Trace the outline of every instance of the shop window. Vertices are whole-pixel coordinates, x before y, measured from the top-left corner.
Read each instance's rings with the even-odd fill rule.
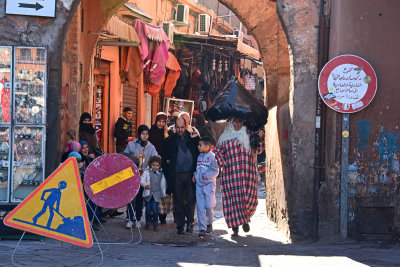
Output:
[[[45,59],[45,54],[46,54],[44,49],[37,49],[36,52],[36,59],[40,61],[44,61]]]
[[[31,50],[29,49],[20,49],[20,60],[29,61],[31,60]]]

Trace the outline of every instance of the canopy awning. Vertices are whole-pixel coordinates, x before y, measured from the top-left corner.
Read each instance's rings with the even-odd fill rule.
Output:
[[[102,34],[103,40],[108,38],[103,38],[106,37],[110,37],[107,39],[117,39],[121,41],[136,43],[138,44],[140,42],[137,34],[134,28],[120,19],[116,16],[112,16],[103,30],[107,32],[109,34]]]
[[[246,44],[241,41],[234,35],[204,35],[196,34],[180,33],[174,32],[174,44],[185,44],[203,46],[212,46],[216,47],[220,51],[224,51],[235,53],[245,57],[248,57],[254,60],[260,60],[260,54],[258,50]]]

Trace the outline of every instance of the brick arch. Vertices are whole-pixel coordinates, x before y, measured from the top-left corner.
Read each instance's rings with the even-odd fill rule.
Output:
[[[291,238],[312,238],[315,229],[314,220],[314,201],[312,197],[314,180],[314,173],[312,168],[314,160],[314,147],[317,65],[317,30],[315,26],[318,25],[318,0],[250,0],[246,1],[228,0],[218,0],[236,14],[257,41],[264,66],[266,77],[266,103],[270,110],[270,116],[266,130],[271,140],[268,144],[267,162],[268,166],[267,201],[268,216]],[[94,15],[98,18],[92,28],[93,32],[98,32],[103,28],[107,21],[126,0],[84,0],[85,8],[85,18]],[[65,25],[60,35],[60,41],[57,47],[63,47],[70,23],[81,0],[74,0],[66,12]],[[84,53],[84,59],[89,61],[93,56],[95,46],[97,42],[97,35],[92,35],[88,37],[88,48]],[[59,80],[62,74],[59,70],[55,76],[58,81],[52,81],[61,88]],[[90,74],[88,70],[84,75],[84,86]],[[53,55],[60,58],[62,49]],[[60,108],[54,106],[53,110],[58,113]],[[57,101],[60,102],[61,95],[57,95]],[[57,132],[60,133],[60,125]]]

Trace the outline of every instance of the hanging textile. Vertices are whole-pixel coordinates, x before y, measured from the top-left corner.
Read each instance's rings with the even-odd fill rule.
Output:
[[[165,97],[171,96],[172,92],[175,87],[178,80],[180,76],[181,70],[181,68],[175,56],[170,52],[168,52],[169,56],[167,61],[166,66],[168,70],[165,81],[163,84],[163,88],[165,92]]]
[[[165,65],[168,59],[168,50],[170,45],[170,41],[162,28],[147,23],[139,19],[135,19],[133,23],[133,27],[134,27],[139,37],[140,41],[140,46],[142,54],[141,58],[143,62],[143,68],[144,74],[147,79],[145,78],[147,84],[152,83],[158,86],[161,86],[161,80],[165,73],[166,72]]]

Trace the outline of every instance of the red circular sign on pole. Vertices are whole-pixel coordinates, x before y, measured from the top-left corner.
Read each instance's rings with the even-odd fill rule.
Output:
[[[130,203],[136,195],[139,189],[140,181],[140,174],[135,164],[127,157],[120,154],[110,153],[101,156],[95,159],[88,167],[84,176],[84,189],[89,198],[98,206],[111,209],[122,207]]]
[[[376,94],[377,86],[377,78],[374,70],[370,64],[367,61],[360,57],[352,55],[342,55],[332,59],[325,65],[320,74],[318,83],[319,93],[325,104],[335,111],[343,113],[353,113],[361,110],[370,104]]]

